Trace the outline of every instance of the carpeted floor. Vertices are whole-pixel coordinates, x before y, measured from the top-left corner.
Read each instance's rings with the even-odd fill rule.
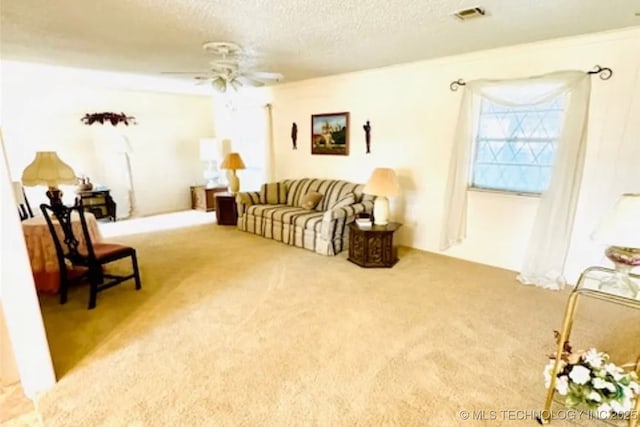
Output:
[[[124,284],[100,294],[96,310],[86,310],[87,288],[73,289],[67,305],[58,305],[55,297],[41,297],[46,328],[60,382],[36,402],[46,426],[392,426],[535,425],[533,421],[508,420],[508,412],[498,413],[497,419],[483,422],[461,419],[459,411],[532,411],[541,409],[545,391],[541,374],[547,355],[554,349],[553,330],[559,329],[568,292],[554,292],[518,285],[512,272],[401,247],[399,263],[392,269],[362,269],[347,261],[345,252],[336,257],[326,257],[225,227],[206,225],[117,238],[138,248],[144,288],[136,293],[132,284]],[[589,300],[580,307],[572,344],[578,348],[593,346],[610,351],[617,360],[633,361],[640,350],[640,330],[637,312]]]

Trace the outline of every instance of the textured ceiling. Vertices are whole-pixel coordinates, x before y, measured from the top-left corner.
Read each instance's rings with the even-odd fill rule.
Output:
[[[204,41],[233,41],[249,49],[251,54],[245,65],[260,70],[281,72],[290,81],[377,67],[502,46],[624,27],[640,25],[640,2],[636,0],[370,0],[10,0],[0,0],[1,58],[8,59],[107,70],[158,74],[163,71],[198,71],[207,69],[209,58],[200,47]],[[462,22],[450,15],[454,10],[481,5],[487,10],[487,17]]]

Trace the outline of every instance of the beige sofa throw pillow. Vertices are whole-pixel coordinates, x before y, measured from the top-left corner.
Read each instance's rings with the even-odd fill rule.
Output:
[[[355,194],[352,192],[343,196],[336,201],[333,205],[328,208],[328,210],[336,209],[337,208],[341,208],[354,204],[356,199]]]
[[[305,209],[313,210],[318,205],[321,200],[323,196],[321,193],[311,191],[304,195],[299,206]]]
[[[287,193],[284,183],[277,182],[279,183],[269,183],[261,185],[260,196],[260,204],[282,204],[286,203]]]

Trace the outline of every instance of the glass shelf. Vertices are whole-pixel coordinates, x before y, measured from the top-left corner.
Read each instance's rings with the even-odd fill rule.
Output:
[[[599,288],[601,283],[612,278],[615,273],[615,270],[603,267],[589,267],[581,274],[576,287],[573,292],[576,292],[587,297],[607,301],[632,308],[636,308],[640,309],[640,298],[632,298],[600,290]],[[629,274],[629,278],[640,286],[640,275],[636,274]]]

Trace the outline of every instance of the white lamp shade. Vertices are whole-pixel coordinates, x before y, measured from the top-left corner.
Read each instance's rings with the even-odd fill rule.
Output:
[[[48,152],[37,152],[34,160],[24,169],[21,181],[26,186],[46,185],[50,187],[54,187],[60,184],[75,184],[77,179],[75,173],[72,168],[61,160],[54,151]]]
[[[600,224],[595,230],[592,235],[592,239],[609,245],[630,248],[640,248],[640,193],[634,194],[629,193],[622,195],[615,205],[604,218]]]
[[[208,161],[220,159],[217,140],[216,138],[201,138],[200,141],[200,159],[204,161]]]
[[[389,168],[376,168],[369,179],[363,190],[364,193],[378,196],[391,197],[398,195],[399,191],[399,185],[397,177],[394,170]]]

